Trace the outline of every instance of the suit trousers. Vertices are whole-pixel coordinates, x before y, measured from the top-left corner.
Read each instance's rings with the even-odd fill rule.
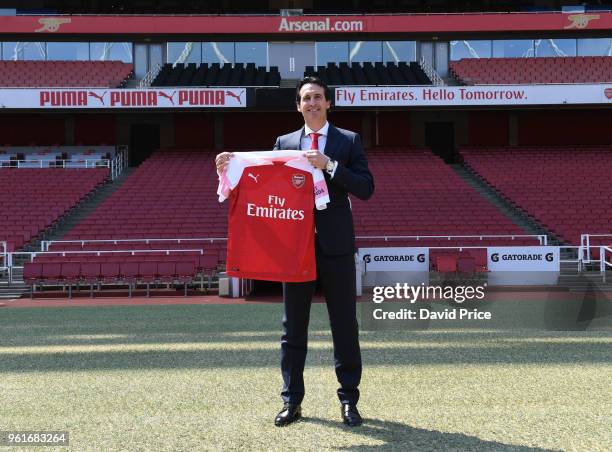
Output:
[[[358,335],[358,326],[356,311],[355,264],[353,254],[338,256],[324,256],[317,244],[315,247],[318,279],[321,283],[327,307],[332,334],[336,375],[340,386],[337,393],[341,403],[356,404],[359,398],[358,386],[361,378],[362,365]],[[312,297],[316,286],[316,281],[296,283],[283,283],[284,314],[283,321],[283,333],[281,339],[281,369],[283,380],[282,398],[285,403],[301,404],[305,391],[303,374],[307,351],[308,327]]]

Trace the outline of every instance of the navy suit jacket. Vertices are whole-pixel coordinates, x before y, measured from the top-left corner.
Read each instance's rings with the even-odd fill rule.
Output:
[[[330,124],[326,144],[323,151],[330,159],[338,161],[338,166],[333,178],[323,171],[330,195],[330,202],[325,210],[314,210],[318,244],[323,254],[333,256],[351,254],[355,253],[355,236],[352,216],[348,194],[352,194],[358,198],[364,200],[370,198],[374,191],[374,184],[373,177],[368,167],[367,161],[359,135],[353,132],[335,127]],[[274,146],[274,150],[301,150],[301,140],[304,135],[304,128],[294,132],[278,137]]]

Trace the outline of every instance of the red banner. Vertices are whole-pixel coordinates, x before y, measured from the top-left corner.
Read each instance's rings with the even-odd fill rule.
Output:
[[[88,35],[155,35],[159,34],[170,35],[183,34],[204,35],[245,34],[269,35],[372,33],[439,33],[462,32],[487,32],[608,30],[612,29],[612,12],[595,12],[591,13],[505,13],[414,15],[322,16],[295,16],[291,17],[269,16],[47,16],[0,16],[0,34],[31,34]]]
[[[140,109],[175,108],[246,108],[246,88],[176,88],[161,87],[141,89],[61,88],[51,89],[22,89],[16,88],[0,89],[0,108],[30,108],[53,109],[57,108],[88,109],[122,109],[136,108]]]

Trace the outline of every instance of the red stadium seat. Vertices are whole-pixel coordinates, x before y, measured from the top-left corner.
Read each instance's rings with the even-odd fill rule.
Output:
[[[130,64],[117,61],[18,61],[5,60],[0,62],[0,86],[7,87],[38,87],[42,86],[59,87],[109,87],[113,88],[120,87],[131,75],[134,67]]]
[[[80,263],[76,262],[64,262],[61,266],[61,274],[64,284],[68,285],[69,295],[70,299],[72,295],[72,286],[78,283],[80,279],[80,275],[81,267]]]
[[[365,203],[354,198],[352,204],[355,221],[355,232],[358,237],[394,235],[405,236],[425,235],[430,236],[487,234],[492,235],[512,234],[523,235],[524,231],[510,220],[476,191],[446,164],[429,150],[414,148],[375,148],[368,153],[369,164],[376,182],[376,190],[372,198]],[[444,239],[400,240],[383,243],[382,246],[462,246],[474,245],[474,239],[457,238],[452,240]],[[479,241],[478,245],[510,245],[510,238]],[[373,241],[357,240],[358,247],[372,246]],[[530,240],[531,244],[536,244],[535,238]]]
[[[43,266],[41,263],[36,263],[28,262],[24,264],[23,273],[23,279],[25,283],[30,286],[30,295],[32,299],[34,286],[41,283],[43,279],[43,272],[42,274]]]
[[[42,267],[42,278],[43,284],[50,285],[57,285],[63,282],[61,270],[62,265],[59,263],[44,263]]]
[[[98,186],[103,183],[108,176],[108,169],[91,169],[87,170],[69,169],[50,170],[46,169],[21,169],[17,171],[3,169],[0,179],[0,193],[5,194],[0,201],[0,212],[5,213],[6,217],[0,217],[0,241],[7,241],[8,251],[15,251],[47,229],[84,197]]]
[[[185,297],[187,294],[187,285],[192,282],[196,275],[196,268],[194,262],[178,262],[176,265],[176,274],[178,283],[183,283],[185,291]]]
[[[120,268],[120,264],[117,262],[105,262],[100,264],[101,282],[103,284],[113,284],[119,282],[121,278]]]
[[[212,279],[215,275],[217,271],[219,260],[218,255],[214,254],[207,254],[199,256],[197,271],[202,275],[202,278],[207,277],[208,281],[208,288],[209,290],[212,284]]]
[[[139,277],[139,266],[138,262],[122,262],[120,265],[120,269],[121,277],[124,282],[128,284],[129,290],[129,297],[131,297],[132,291],[132,285],[136,285],[138,281]]]
[[[612,172],[612,159],[609,151],[599,146],[573,146],[569,148],[555,147],[472,148],[460,150],[464,163],[469,169],[483,178],[504,197],[563,241],[577,246],[580,241],[580,234],[590,231],[608,231],[612,220],[612,198],[609,194],[609,190],[584,190],[584,180],[607,180]]]
[[[155,282],[158,277],[158,262],[141,262],[139,265],[139,270],[138,270],[140,282],[145,283],[147,287],[147,297],[149,297],[149,292],[150,284]]]
[[[81,264],[81,277],[83,284],[90,284],[90,297],[93,297],[93,286],[99,283],[101,274],[100,269],[100,263],[96,262],[85,262]]]
[[[451,254],[444,254],[438,256],[436,262],[436,268],[438,272],[445,273],[452,273],[457,272],[457,263],[458,259],[457,255]]]
[[[169,284],[174,282],[176,279],[176,262],[160,262],[158,265],[158,274],[160,282]]]
[[[476,261],[474,257],[469,254],[465,253],[461,253],[457,259],[457,272],[465,274],[473,274],[476,270]]]
[[[449,67],[451,73],[461,82],[466,85],[489,84],[525,84],[548,83],[600,83],[606,80],[612,72],[612,58],[604,56],[594,57],[577,56],[568,58],[552,57],[520,58],[490,58],[462,59],[458,61],[451,61]],[[584,66],[588,62],[594,66],[585,71]]]

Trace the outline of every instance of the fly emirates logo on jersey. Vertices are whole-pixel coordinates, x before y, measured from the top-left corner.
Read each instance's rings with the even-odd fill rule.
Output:
[[[247,203],[247,207],[246,212],[247,216],[296,221],[303,221],[305,218],[304,210],[292,209],[288,207],[285,207],[287,202],[286,198],[274,195],[268,195],[268,206],[262,206],[252,203]]]

